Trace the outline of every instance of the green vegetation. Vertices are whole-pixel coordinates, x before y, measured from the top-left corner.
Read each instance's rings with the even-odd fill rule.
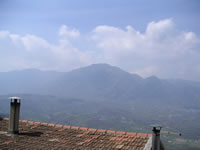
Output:
[[[181,137],[168,135],[169,136],[163,135],[162,137],[162,141],[164,142],[166,149],[173,150],[199,150],[200,148],[200,141],[198,140],[185,139]]]
[[[86,127],[126,131],[151,133],[152,126],[151,125],[159,123],[164,127],[162,134],[162,140],[164,144],[168,150],[195,150],[199,149],[199,139],[200,133],[199,131],[200,121],[198,120],[200,113],[192,111],[192,112],[165,106],[161,108],[152,103],[152,106],[147,104],[145,105],[142,103],[134,101],[127,101],[122,103],[118,101],[114,102],[113,101],[107,102],[103,101],[99,102],[94,102],[77,99],[62,99],[54,96],[34,95],[29,95],[20,95],[18,96],[23,97],[21,111],[21,119],[40,121],[47,122],[51,122],[70,125],[77,126],[82,126]],[[9,100],[6,99],[11,95],[0,96],[0,109],[4,116],[9,113]],[[183,136],[178,136],[179,132],[181,132]],[[188,117],[186,121],[183,116]],[[197,120],[193,123],[192,120]]]

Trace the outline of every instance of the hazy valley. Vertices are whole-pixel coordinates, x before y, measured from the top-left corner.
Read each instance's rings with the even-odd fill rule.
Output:
[[[0,72],[0,112],[1,116],[8,116],[9,112],[9,96],[18,96],[22,97],[21,119],[60,123],[76,126],[82,126],[86,127],[128,131],[139,132],[151,132],[152,125],[159,124],[163,126],[163,139],[169,149],[194,149],[199,149],[200,131],[200,82],[182,80],[180,79],[160,79],[154,76],[147,78],[143,78],[135,74],[131,74],[120,69],[106,64],[97,64],[67,72],[42,71],[34,69],[29,69],[20,71],[4,72]],[[177,135],[181,133],[181,138]]]

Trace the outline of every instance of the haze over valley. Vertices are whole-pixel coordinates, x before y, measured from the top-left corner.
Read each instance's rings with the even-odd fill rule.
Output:
[[[175,133],[175,138],[182,138],[185,140],[198,140],[200,136],[199,128],[200,124],[200,82],[177,79],[160,79],[154,76],[143,78],[136,74],[131,74],[111,65],[105,64],[95,64],[66,72],[42,71],[35,69],[28,69],[19,71],[3,72],[0,73],[0,81],[2,84],[0,91],[0,112],[2,116],[8,116],[9,112],[9,104],[8,97],[15,95],[22,97],[21,119],[60,123],[76,126],[81,126],[95,128],[102,128],[107,129],[128,131],[151,132],[152,125],[159,124],[163,126],[164,139],[171,138],[167,133],[170,132]],[[177,137],[180,132],[184,136]]]
[[[8,97],[14,96],[21,97],[20,119],[54,123],[93,128],[148,133],[152,133],[152,126],[162,126],[161,135],[161,140],[167,150],[200,150],[200,144],[200,18],[200,0],[169,0],[165,1],[155,0],[103,0],[99,1],[89,0],[36,0],[32,1],[22,0],[0,0],[0,117],[9,117],[10,111],[10,101]]]

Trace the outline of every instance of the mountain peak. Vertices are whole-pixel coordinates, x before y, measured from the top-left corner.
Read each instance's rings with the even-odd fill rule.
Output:
[[[105,63],[95,63],[97,64],[92,64],[87,67],[91,67],[89,66],[93,67],[91,66],[100,67],[98,66],[103,67],[114,67],[109,64]]]
[[[152,80],[156,81],[157,80],[161,80],[159,78],[153,75],[152,76],[145,78],[148,80]]]
[[[70,72],[78,71],[85,72],[110,72],[114,71],[115,73],[116,71],[119,72],[129,73],[125,71],[124,71],[118,67],[113,66],[108,64],[102,63],[98,63],[100,64],[92,64],[88,66],[79,68],[80,69],[76,69]]]
[[[100,63],[96,64],[92,64],[88,66],[82,68],[90,68],[103,69],[115,69],[113,68],[118,69],[122,70],[120,68],[113,66],[109,64],[103,63]]]
[[[126,71],[125,71],[118,67],[110,65],[111,64],[102,63],[98,63],[100,64],[92,64],[88,66],[73,70],[73,71],[70,72],[73,73],[80,74],[84,75],[87,74],[87,76],[92,76],[90,75],[99,76],[103,76],[107,75],[111,77],[117,76],[121,78],[121,77],[126,78],[134,78],[138,80],[144,79],[143,78],[136,74],[132,74]]]

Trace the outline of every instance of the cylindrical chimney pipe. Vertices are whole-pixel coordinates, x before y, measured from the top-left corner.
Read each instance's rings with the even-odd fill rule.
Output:
[[[19,132],[19,122],[20,106],[21,98],[17,97],[11,97],[8,99],[12,100],[10,102],[10,115],[9,119],[8,132],[10,134],[18,134]]]
[[[152,133],[153,131],[152,136],[152,150],[160,150],[160,142],[161,144],[160,139],[160,133],[161,127],[153,127]]]

